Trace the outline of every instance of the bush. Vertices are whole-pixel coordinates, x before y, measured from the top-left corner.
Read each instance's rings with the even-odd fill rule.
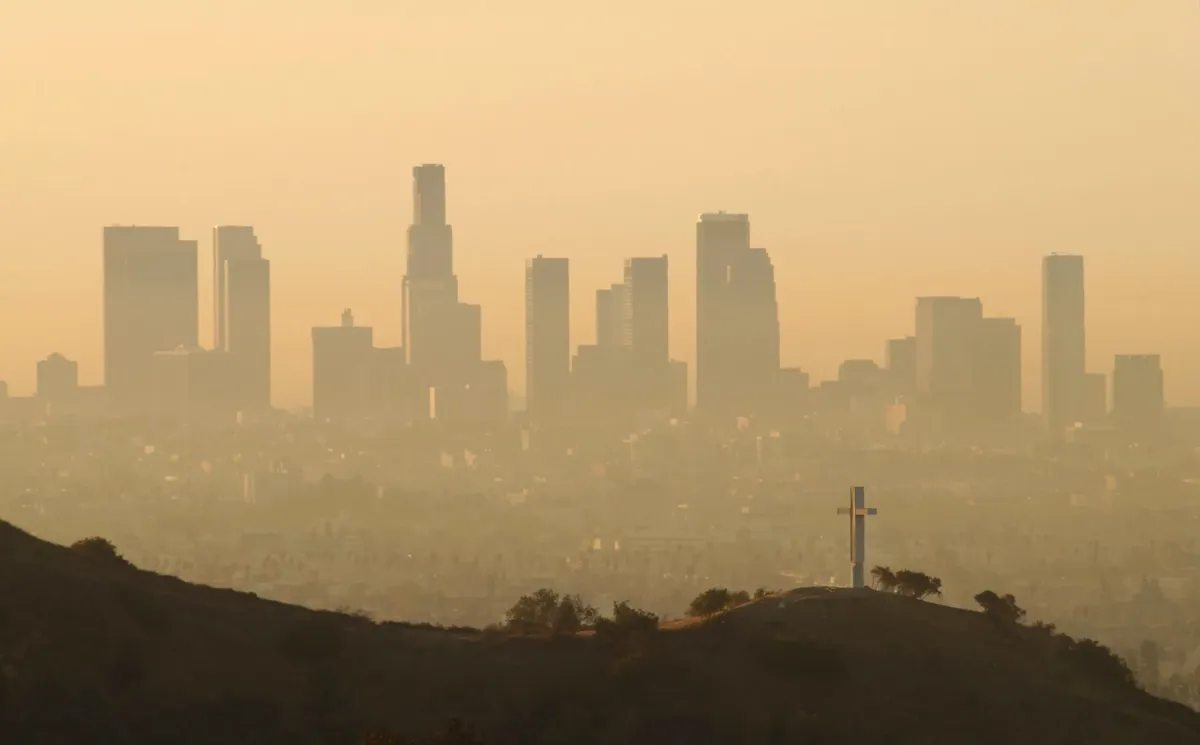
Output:
[[[750,601],[750,595],[747,591],[732,592],[725,588],[712,588],[700,594],[691,602],[687,613],[688,617],[696,617],[707,618],[726,610],[746,604]]]
[[[1064,635],[1060,639],[1067,657],[1082,671],[1092,679],[1124,686],[1135,686],[1135,676],[1126,661],[1106,646],[1090,639],[1076,640]]]
[[[898,581],[896,575],[889,567],[883,566],[877,566],[872,569],[871,573],[873,580],[873,586],[877,589],[884,592],[894,592],[898,585]]]
[[[780,594],[781,590],[770,590],[760,587],[753,593],[753,599],[757,601],[772,595]]]
[[[976,595],[974,599],[981,607],[985,616],[1002,625],[1016,625],[1025,617],[1026,611],[1018,606],[1013,595],[1009,594],[1000,596],[992,591],[988,590]]]
[[[104,538],[96,536],[80,540],[71,545],[71,549],[91,559],[117,566],[131,566],[130,562],[120,555],[114,544]]]
[[[586,604],[577,596],[561,596],[550,589],[541,589],[531,595],[522,596],[506,614],[505,627],[508,631],[523,634],[544,634],[555,635],[572,634],[591,626],[595,621],[598,614],[595,608]]]
[[[934,595],[941,596],[942,579],[921,572],[902,570],[895,574],[896,583],[896,592],[904,596],[921,600]]]
[[[873,587],[883,592],[895,593],[920,600],[935,595],[941,597],[942,579],[923,573],[910,570],[901,570],[895,573],[887,566],[876,566],[871,573],[873,580]]]
[[[597,618],[595,622],[595,630],[598,637],[605,638],[623,638],[629,636],[648,634],[657,631],[659,624],[659,618],[654,614],[632,607],[626,602],[614,603],[612,619]]]

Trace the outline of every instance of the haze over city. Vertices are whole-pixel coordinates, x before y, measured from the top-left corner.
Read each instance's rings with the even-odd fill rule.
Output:
[[[561,745],[834,745],[1194,745],[1200,741],[1200,229],[1200,9],[1193,0],[883,0],[514,2],[0,0],[0,571],[0,741],[22,745]]]
[[[694,364],[693,222],[701,212],[723,209],[752,215],[755,244],[770,249],[780,290],[781,356],[819,380],[833,378],[842,358],[882,358],[882,339],[909,333],[915,295],[978,295],[994,311],[1035,329],[1039,312],[1038,257],[1056,250],[1088,256],[1089,368],[1108,371],[1116,353],[1160,352],[1167,370],[1167,399],[1200,404],[1200,364],[1189,335],[1200,315],[1191,293],[1200,231],[1189,213],[1200,194],[1197,148],[1200,23],[1190,2],[945,3],[746,3],[731,13],[721,4],[662,2],[647,8],[619,2],[586,13],[551,3],[417,5],[280,3],[161,4],[123,1],[7,3],[0,35],[3,46],[0,223],[11,258],[0,280],[1,375],[17,394],[33,391],[32,363],[55,350],[79,361],[84,382],[101,383],[99,226],[113,224],[177,225],[208,254],[213,224],[253,224],[273,260],[275,404],[309,405],[309,331],[351,306],[385,343],[400,343],[399,284],[404,268],[410,166],[422,162],[446,163],[461,293],[484,307],[484,356],[505,360],[514,392],[523,390],[522,261],[539,253],[572,259],[572,344],[593,340],[592,290],[607,284],[625,256],[671,256],[671,355]],[[1038,345],[1025,334],[1025,409],[1039,409]]]

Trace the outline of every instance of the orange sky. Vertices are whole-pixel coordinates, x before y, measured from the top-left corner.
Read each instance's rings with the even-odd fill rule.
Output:
[[[672,261],[672,353],[690,361],[694,344],[694,220],[703,211],[726,209],[752,213],[754,243],[769,248],[777,266],[784,362],[829,378],[844,357],[881,356],[885,337],[911,333],[914,295],[979,294],[991,315],[1016,315],[1024,327],[1026,408],[1038,408],[1039,256],[1054,250],[1088,256],[1089,365],[1107,372],[1114,352],[1162,352],[1171,403],[1200,403],[1200,6],[1193,0],[979,0],[608,1],[588,4],[545,0],[341,0],[4,0],[0,8],[0,373],[18,395],[32,390],[34,362],[54,350],[79,360],[85,382],[100,382],[101,226],[113,223],[170,224],[202,242],[202,281],[207,282],[211,225],[253,223],[274,266],[276,404],[308,402],[310,326],[332,322],[346,305],[386,343],[399,342],[399,293],[412,164],[445,162],[462,295],[484,305],[485,354],[507,360],[512,388],[523,388],[523,259],[538,253],[571,257],[575,343],[592,341],[593,290],[619,278],[623,257],[669,253]],[[210,308],[202,304],[201,339],[208,338]]]

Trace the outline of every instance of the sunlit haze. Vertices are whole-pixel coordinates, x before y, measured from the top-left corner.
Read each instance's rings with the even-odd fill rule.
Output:
[[[33,391],[35,362],[54,351],[78,360],[83,383],[102,382],[101,228],[109,224],[178,225],[184,238],[199,241],[201,288],[210,281],[212,225],[253,225],[272,264],[274,403],[290,407],[310,403],[310,327],[335,324],[346,306],[385,343],[400,343],[400,300],[413,164],[444,162],[461,298],[483,306],[483,356],[508,363],[510,389],[523,390],[523,260],[540,253],[571,258],[571,346],[594,341],[594,291],[618,280],[626,257],[670,255],[672,357],[695,360],[695,221],[702,211],[749,212],[753,244],[770,250],[778,285],[782,361],[826,380],[846,357],[883,359],[884,339],[912,334],[916,295],[981,296],[988,315],[1015,316],[1023,327],[1024,408],[1039,409],[1040,258],[1053,251],[1086,255],[1089,368],[1111,373],[1114,353],[1161,352],[1169,404],[1199,404],[1200,244],[1200,7],[1192,0],[1076,0],[683,1],[572,3],[528,0],[415,2],[288,0],[6,0],[0,7],[0,372],[16,395]],[[211,292],[200,291],[200,342],[211,342]]]

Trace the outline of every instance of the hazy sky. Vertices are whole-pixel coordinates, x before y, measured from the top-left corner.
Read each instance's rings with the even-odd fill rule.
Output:
[[[178,225],[201,245],[201,339],[210,338],[211,225],[254,224],[273,265],[276,403],[308,402],[311,325],[333,323],[347,305],[385,343],[399,343],[405,229],[410,220],[411,165],[444,162],[462,298],[484,304],[484,355],[508,362],[512,388],[523,390],[523,259],[539,253],[572,259],[573,343],[593,341],[593,290],[620,278],[623,257],[668,253],[672,261],[672,355],[691,361],[694,347],[694,223],[699,212],[724,209],[751,213],[754,244],[769,248],[777,268],[784,362],[830,378],[844,357],[882,357],[883,339],[912,332],[914,295],[979,295],[988,314],[1017,316],[1024,328],[1026,408],[1039,407],[1040,255],[1054,250],[1087,254],[1090,368],[1109,372],[1114,352],[1162,352],[1170,402],[1200,404],[1200,4],[1195,0],[633,0],[425,0],[0,0],[0,374],[17,394],[32,391],[35,361],[54,350],[79,360],[86,383],[101,375],[101,226],[114,223]]]

